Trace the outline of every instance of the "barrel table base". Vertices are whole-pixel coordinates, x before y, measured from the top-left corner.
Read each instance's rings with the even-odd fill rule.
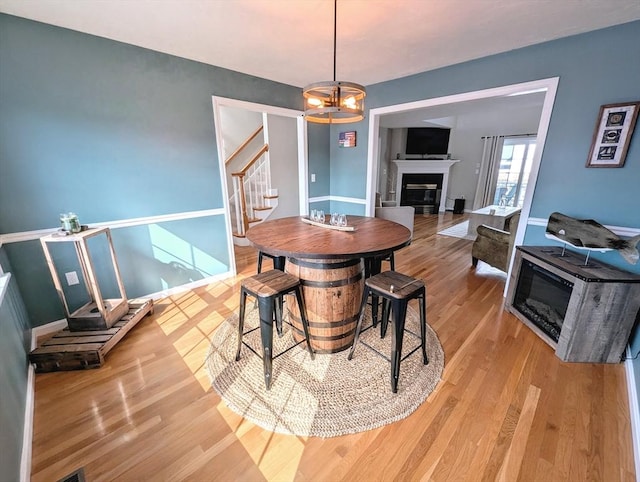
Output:
[[[354,337],[364,285],[364,265],[361,259],[304,259],[288,258],[284,271],[299,278],[301,282],[309,329],[311,345],[316,353],[335,353],[351,347]],[[297,304],[288,300],[287,304],[291,321],[293,325],[293,334],[296,341],[305,340]]]

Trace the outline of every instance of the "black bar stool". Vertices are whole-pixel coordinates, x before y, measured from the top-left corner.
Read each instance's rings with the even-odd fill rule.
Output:
[[[285,265],[286,257],[282,256],[279,256],[267,253],[260,250],[258,253],[257,269],[257,273],[260,274],[262,270],[263,257],[267,257],[272,259],[273,265],[273,269],[284,271],[285,269]],[[283,309],[284,299],[281,297],[279,303],[281,312]],[[256,305],[258,301],[256,298]]]
[[[272,259],[273,263],[273,268],[282,271],[284,271],[286,257],[282,256],[273,255],[259,250],[258,254],[257,269],[257,273],[262,273],[262,267],[263,257],[267,257]]]
[[[357,323],[354,340],[348,358],[352,359],[362,328],[362,323],[364,316],[364,312],[369,294],[381,297],[383,301],[383,314],[381,322],[381,337],[385,338],[389,316],[389,304],[393,313],[392,351],[390,360],[391,364],[391,385],[393,393],[397,393],[400,368],[400,363],[418,349],[422,348],[423,363],[428,365],[428,358],[426,350],[426,305],[425,301],[426,293],[424,281],[393,271],[386,271],[373,276],[365,280],[365,287],[362,300],[360,315]],[[420,310],[420,345],[402,358],[402,351],[403,337],[405,329],[405,322],[408,303],[411,299],[418,299]],[[385,358],[380,352],[361,342]],[[377,326],[374,318],[371,327]]]
[[[382,256],[375,256],[364,258],[365,264],[365,280],[380,273],[382,268],[382,263],[386,258],[387,254]],[[378,298],[375,293],[371,293],[371,307],[372,317],[374,325],[377,323],[378,315],[379,302]]]
[[[273,324],[275,311],[276,327],[278,334],[282,337],[282,299],[285,294],[294,293],[297,301],[304,330],[306,343],[312,359],[314,359],[314,352],[310,345],[308,325],[300,281],[297,277],[275,269],[246,278],[242,281],[241,288],[238,334],[238,346],[236,356],[236,361],[240,360],[240,355],[242,344],[256,353],[248,344],[243,341],[243,336],[259,328],[257,328],[244,332],[245,307],[247,294],[256,297],[258,301],[262,350],[262,354],[255,354],[262,357],[263,363],[266,388],[270,389],[272,378],[272,360],[303,342],[299,341],[274,357],[273,353]]]

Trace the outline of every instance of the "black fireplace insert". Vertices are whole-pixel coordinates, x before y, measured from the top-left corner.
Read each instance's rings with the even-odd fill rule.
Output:
[[[558,341],[574,284],[540,267],[525,259],[522,264],[514,298],[513,306],[528,319],[556,342]]]
[[[403,174],[402,180],[401,201],[400,206],[411,206],[415,207],[417,213],[438,213],[440,207],[443,178],[443,174]]]

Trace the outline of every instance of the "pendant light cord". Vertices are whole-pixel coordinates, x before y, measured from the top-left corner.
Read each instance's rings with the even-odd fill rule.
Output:
[[[333,64],[333,80],[335,83],[336,79],[336,49],[337,41],[336,43],[337,33],[337,0],[334,0],[334,35]]]

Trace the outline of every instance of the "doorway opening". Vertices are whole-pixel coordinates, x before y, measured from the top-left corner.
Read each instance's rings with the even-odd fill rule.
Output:
[[[544,97],[536,135],[536,147],[532,153],[530,168],[527,168],[528,176],[526,185],[521,184],[519,196],[522,200],[522,209],[516,237],[515,244],[522,244],[529,214],[542,154],[550,120],[558,84],[559,77],[540,80],[471,92],[371,109],[369,116],[368,159],[366,197],[366,215],[372,216],[375,208],[376,190],[378,183],[378,165],[380,158],[379,139],[382,116],[393,114],[416,111],[427,108],[453,106],[459,103],[495,98],[495,99],[521,95],[539,91]]]
[[[297,214],[305,214],[308,204],[308,187],[306,182],[308,169],[307,148],[307,128],[301,111],[214,96],[212,97],[216,140],[219,162],[221,189],[224,208],[229,262],[232,275],[237,274],[236,266],[234,244],[243,244],[242,240],[234,243],[234,215],[232,215],[231,188],[231,177],[224,162],[234,148],[225,149],[225,141],[232,137],[228,129],[233,129],[234,122],[229,122],[231,110],[260,116],[264,119],[272,119],[273,123],[263,119],[264,138],[269,144],[266,150],[271,152],[278,151],[277,159],[270,164],[280,163],[280,170],[289,166],[288,172],[297,172],[297,179],[280,175],[274,176],[282,182],[291,180],[291,185],[281,185],[279,190],[291,196],[286,208],[293,210]],[[232,116],[237,120],[236,124],[241,125],[246,122],[247,116]],[[288,145],[286,153],[277,147]],[[295,145],[291,146],[292,139]]]

